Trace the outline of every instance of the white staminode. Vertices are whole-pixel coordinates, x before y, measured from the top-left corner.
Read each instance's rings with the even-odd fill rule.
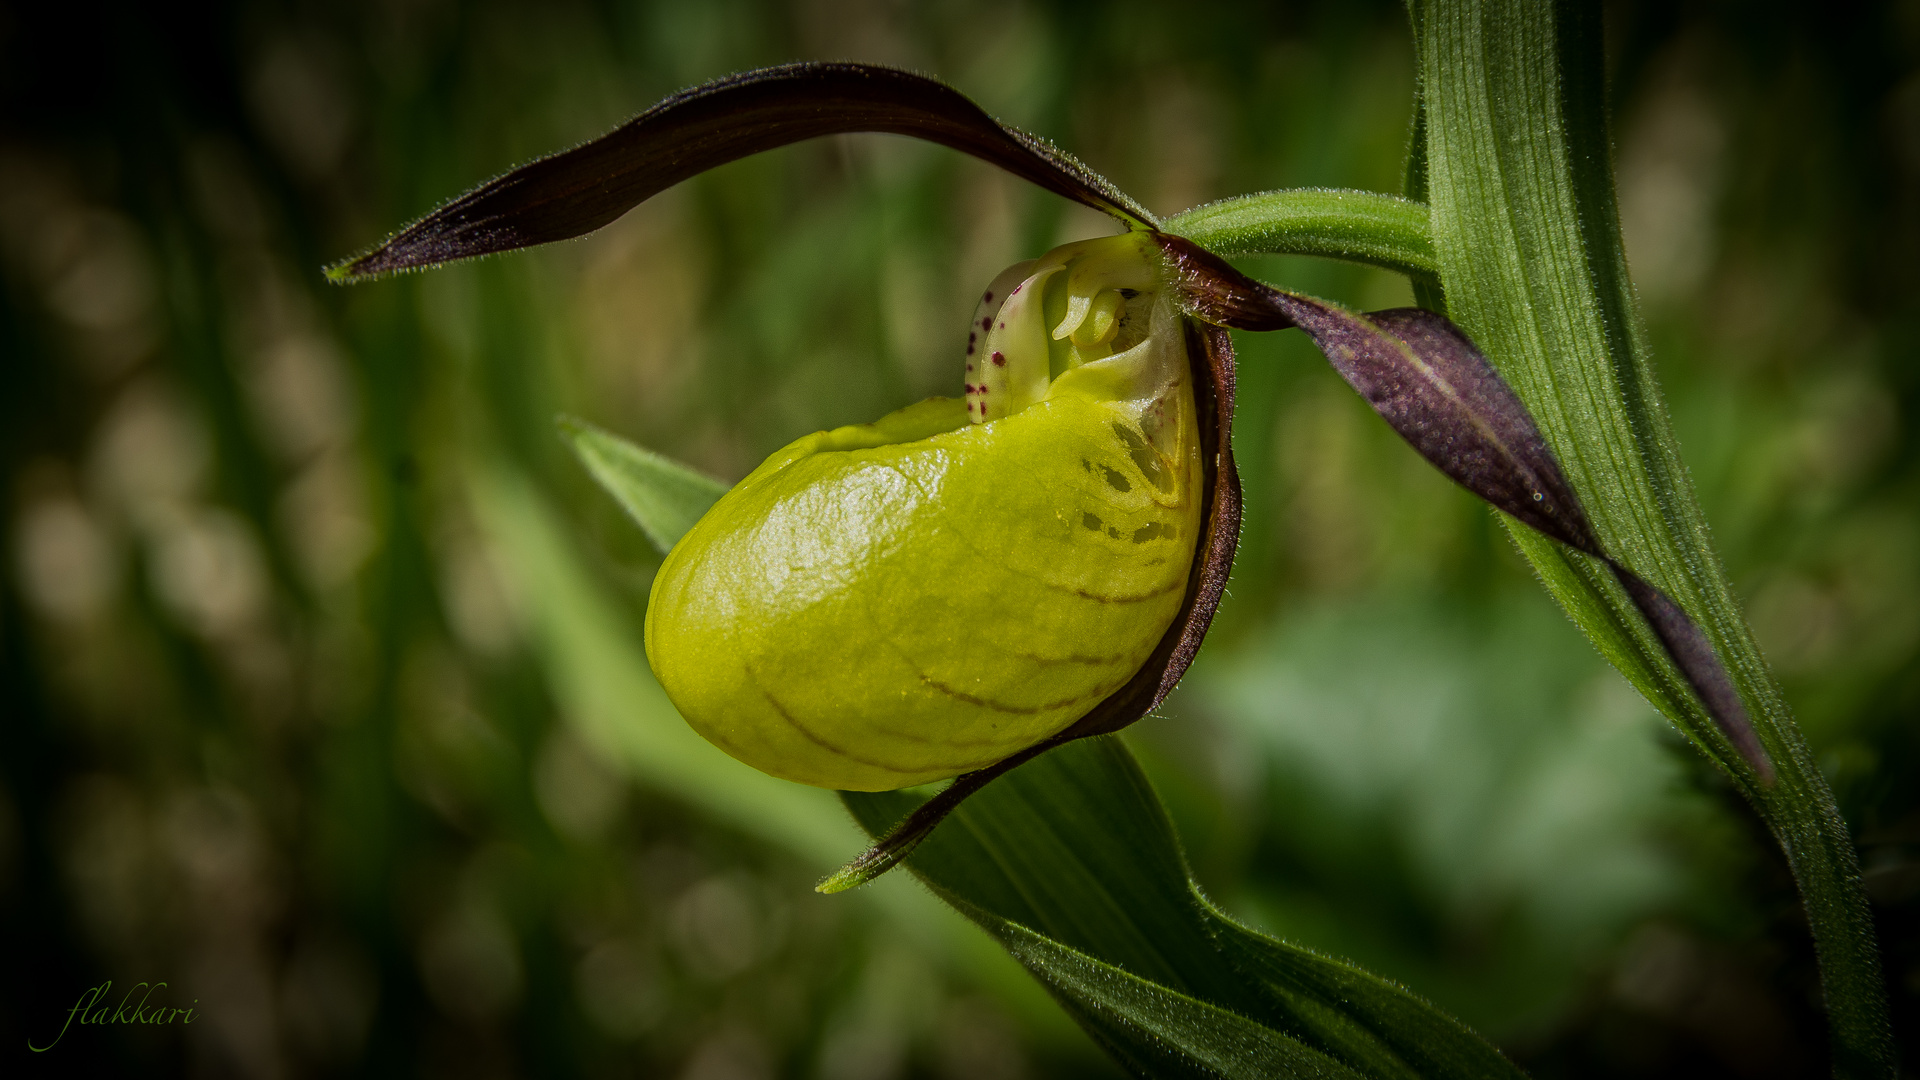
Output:
[[[1104,340],[1102,330],[1097,328],[1090,334],[1079,333],[1091,315],[1104,305],[1111,319],[1121,297],[1121,290],[1148,290],[1157,284],[1152,266],[1131,251],[1120,257],[1110,254],[1086,254],[1074,259],[1069,272],[1066,315],[1051,333],[1054,341],[1072,337],[1076,344],[1092,344],[1094,340]],[[1111,330],[1104,330],[1104,336],[1111,337]]]
[[[1018,264],[1002,272],[986,290],[969,329],[966,377],[968,416],[973,423],[984,423],[1017,413],[1048,396],[1053,382],[1068,371],[1124,353],[1142,353],[1112,368],[1134,371],[1158,384],[1164,376],[1146,371],[1163,363],[1142,364],[1150,358],[1164,360],[1165,349],[1141,350],[1163,321],[1154,317],[1159,284],[1157,266],[1141,234],[1126,234],[1065,245],[1036,260]]]

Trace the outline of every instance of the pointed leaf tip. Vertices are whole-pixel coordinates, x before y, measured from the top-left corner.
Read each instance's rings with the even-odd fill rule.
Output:
[[[577,418],[562,415],[555,420],[562,435],[594,480],[621,505],[663,556],[681,539],[730,486]]]

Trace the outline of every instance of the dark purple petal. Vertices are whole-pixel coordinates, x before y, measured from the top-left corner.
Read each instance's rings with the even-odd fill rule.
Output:
[[[1161,240],[1180,278],[1182,292],[1195,316],[1221,325],[1257,331],[1298,326],[1311,337],[1333,366],[1403,438],[1444,473],[1502,510],[1543,533],[1592,555],[1603,554],[1581,507],[1523,403],[1468,338],[1442,316],[1419,309],[1401,309],[1362,316],[1319,301],[1282,292],[1248,279],[1223,261],[1178,237]]]
[[[1241,489],[1231,450],[1231,424],[1235,393],[1235,356],[1226,330],[1187,321],[1189,360],[1195,383],[1196,411],[1199,418],[1206,508],[1204,533],[1197,546],[1181,610],[1145,664],[1126,684],[1061,733],[989,767],[962,776],[904,818],[863,853],[817,886],[821,892],[839,892],[869,881],[897,865],[962,801],[1011,769],[1065,742],[1121,730],[1164,701],[1194,659],[1224,594],[1238,540],[1241,521]]]
[[[1463,332],[1442,316],[1416,307],[1357,315],[1309,300],[1294,301],[1294,320],[1313,337],[1340,373],[1409,443],[1456,481],[1529,526],[1591,555],[1601,551],[1582,507],[1523,403]]]
[[[1610,557],[1606,562],[1649,623],[1716,723],[1743,758],[1753,767],[1763,783],[1771,784],[1776,774],[1757,736],[1743,702],[1726,669],[1701,628],[1668,596]]]
[[[1339,373],[1422,456],[1468,490],[1537,531],[1604,562],[1622,584],[1716,724],[1764,782],[1775,774],[1727,669],[1699,626],[1671,599],[1604,551],[1581,505],[1524,404],[1470,339],[1445,317],[1416,307],[1359,315],[1326,303],[1280,291],[1246,277],[1218,257],[1181,238],[1157,234],[1189,313],[1214,324],[1248,330],[1303,329]]]
[[[1049,190],[1143,227],[1155,223],[1151,214],[1101,176],[1039,138],[995,121],[964,95],[931,78],[891,68],[855,63],[802,63],[748,72],[705,84],[666,99],[605,136],[507,172],[412,224],[377,248],[328,272],[337,281],[351,280],[578,237],[602,227],[651,196],[698,173],[755,153],[830,133],[879,132],[919,137],[973,155]]]

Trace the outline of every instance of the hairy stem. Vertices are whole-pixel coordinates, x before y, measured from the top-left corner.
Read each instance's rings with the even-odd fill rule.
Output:
[[[1289,254],[1323,256],[1376,266],[1405,274],[1419,281],[1438,281],[1438,269],[1429,229],[1427,207],[1422,203],[1372,192],[1340,189],[1289,189],[1234,197],[1192,209],[1163,222],[1164,231],[1184,237],[1217,255]]]

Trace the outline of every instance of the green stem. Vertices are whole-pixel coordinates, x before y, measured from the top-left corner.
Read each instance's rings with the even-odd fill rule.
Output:
[[[1621,245],[1603,100],[1599,17],[1589,5],[1518,0],[1423,0],[1414,11],[1421,70],[1432,237],[1450,313],[1501,369],[1531,410],[1585,504],[1604,545],[1679,602],[1706,631],[1734,678],[1779,778],[1762,783],[1707,716],[1621,592],[1578,558],[1516,526],[1509,525],[1557,598],[1624,673],[1730,775],[1768,824],[1794,870],[1815,942],[1830,1021],[1836,1076],[1892,1076],[1893,1053],[1877,949],[1850,835],[1744,620],[1692,490],[1655,380]]]
[[[1185,237],[1218,255],[1288,254],[1330,257],[1386,268],[1425,282],[1437,282],[1439,270],[1429,231],[1427,207],[1422,203],[1372,192],[1337,189],[1290,189],[1235,197],[1192,209],[1163,222],[1164,231]]]

